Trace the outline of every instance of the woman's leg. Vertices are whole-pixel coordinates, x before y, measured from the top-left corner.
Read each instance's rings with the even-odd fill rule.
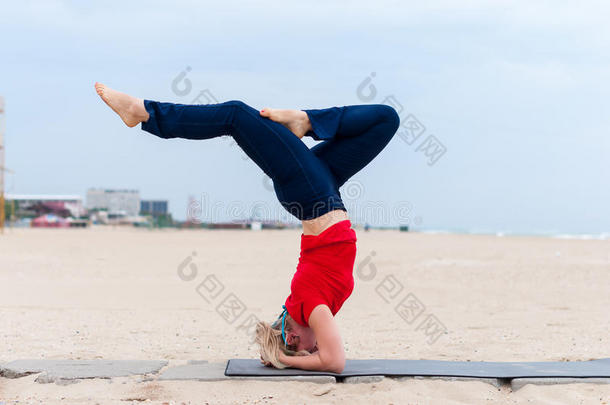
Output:
[[[338,188],[374,159],[389,142],[399,127],[400,120],[398,115],[392,107],[382,104],[372,104],[370,105],[355,105],[322,109],[303,110],[308,114],[311,123],[312,129],[308,135],[323,142],[315,146],[311,150],[319,159],[327,165],[335,177]]]
[[[307,147],[301,140],[282,124],[260,116],[257,110],[238,100],[215,104],[193,105],[166,103],[144,100],[144,105],[149,117],[147,121],[142,123],[142,129],[163,138],[208,139],[229,134],[243,150],[273,181],[275,190],[280,203],[292,214],[302,220],[312,219],[334,209],[344,209],[333,176],[329,170]]]

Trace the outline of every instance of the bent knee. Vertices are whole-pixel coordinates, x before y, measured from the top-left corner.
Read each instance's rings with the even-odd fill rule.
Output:
[[[236,109],[236,112],[247,112],[251,114],[258,114],[258,111],[244,102],[240,100],[231,100],[224,103],[226,105],[231,106]]]
[[[223,104],[228,105],[243,108],[252,108],[244,102],[240,100],[231,100],[227,101]]]
[[[400,118],[396,110],[392,106],[384,104],[379,104],[380,111],[379,113],[384,121],[388,122],[392,128],[394,134],[398,128],[400,124]]]

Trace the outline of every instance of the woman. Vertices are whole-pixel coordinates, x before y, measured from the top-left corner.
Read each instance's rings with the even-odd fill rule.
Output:
[[[306,110],[285,110],[266,108],[259,111],[238,100],[206,105],[183,105],[139,99],[95,83],[96,90],[106,104],[112,108],[129,128],[141,124],[142,129],[162,138],[207,139],[229,134],[243,150],[272,180],[277,197],[284,208],[302,222],[301,255],[291,285],[291,294],[286,300],[281,314],[271,326],[262,322],[257,325],[257,340],[261,347],[261,362],[280,368],[289,367],[341,373],[345,365],[345,355],[340,335],[334,317],[353,290],[353,269],[356,252],[356,238],[338,190],[347,180],[373,160],[389,142],[399,126],[399,117],[392,107],[385,105],[358,105]],[[322,141],[310,149],[300,140],[304,135]]]

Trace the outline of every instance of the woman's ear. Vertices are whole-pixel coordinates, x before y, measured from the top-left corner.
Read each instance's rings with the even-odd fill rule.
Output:
[[[293,346],[291,345],[296,345],[299,343],[300,337],[293,331],[289,331],[287,332],[286,333],[286,339],[287,345]]]

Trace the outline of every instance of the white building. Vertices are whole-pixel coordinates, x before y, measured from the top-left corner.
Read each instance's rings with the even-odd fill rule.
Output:
[[[138,190],[118,189],[90,189],[87,191],[86,204],[87,209],[92,210],[98,209],[107,211],[110,215],[133,216],[138,216],[140,209],[140,196]]]

